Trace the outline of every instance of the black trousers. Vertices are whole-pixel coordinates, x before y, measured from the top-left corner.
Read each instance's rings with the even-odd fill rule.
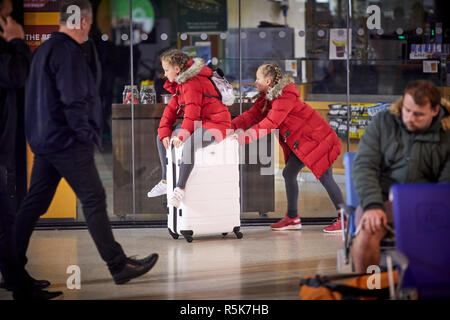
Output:
[[[84,144],[76,142],[65,150],[48,154],[36,154],[33,165],[29,191],[20,208],[16,223],[16,239],[19,262],[24,266],[27,261],[26,254],[30,239],[36,223],[41,215],[45,214],[54,196],[56,189],[61,178],[65,178],[81,202],[88,229],[102,258],[106,263],[111,273],[120,271],[126,263],[126,257],[120,244],[115,241],[106,211],[106,196],[94,160],[94,146],[92,142]]]
[[[15,240],[14,227],[16,212],[17,195],[16,190],[16,178],[13,169],[8,169],[5,167],[0,166],[0,251],[0,270],[8,289],[15,291],[25,290],[26,291],[30,290],[32,284],[29,276],[19,262],[17,253]]]

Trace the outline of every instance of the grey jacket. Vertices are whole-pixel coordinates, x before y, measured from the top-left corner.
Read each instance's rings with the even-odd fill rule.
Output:
[[[428,182],[443,183],[450,183],[450,103],[442,99],[441,109],[426,132],[422,133],[409,132],[402,123],[401,116],[402,101],[400,99],[391,106],[389,111],[382,112],[375,116],[363,135],[359,144],[353,167],[352,174],[356,192],[360,199],[360,204],[363,210],[374,208],[382,208],[384,201],[388,200],[389,188],[396,183],[424,183]]]

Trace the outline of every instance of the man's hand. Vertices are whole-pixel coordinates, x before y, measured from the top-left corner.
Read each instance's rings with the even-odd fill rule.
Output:
[[[168,137],[164,137],[166,138],[163,138],[162,142],[166,150],[169,148],[170,142],[170,138]]]
[[[173,140],[173,145],[178,148],[178,147],[182,145],[183,141],[178,138],[179,137],[175,137]]]
[[[361,229],[364,230],[368,231],[372,233],[377,233],[383,230],[384,228],[387,224],[387,217],[385,212],[381,209],[370,209],[365,211],[363,215],[360,224],[361,222]]]
[[[6,21],[2,18],[0,16],[0,25],[4,32],[0,32],[0,36],[8,42],[12,40],[17,38],[20,39],[24,39],[25,37],[24,31],[21,25],[16,22],[12,17],[7,17]]]

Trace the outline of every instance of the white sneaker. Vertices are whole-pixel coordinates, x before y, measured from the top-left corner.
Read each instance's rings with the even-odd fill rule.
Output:
[[[150,197],[155,197],[166,194],[167,192],[167,184],[160,181],[158,184],[153,187],[151,191],[147,193],[147,196]]]
[[[176,187],[173,191],[172,195],[169,201],[169,205],[179,208],[182,199],[183,199],[185,192],[186,191],[184,191],[178,187]]]

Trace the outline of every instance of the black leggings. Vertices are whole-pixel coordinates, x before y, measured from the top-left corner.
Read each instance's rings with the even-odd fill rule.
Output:
[[[294,218],[298,216],[298,199],[299,189],[297,179],[298,174],[305,165],[294,153],[291,153],[282,174],[284,178],[288,205],[287,208],[287,213],[290,218]],[[344,203],[342,192],[334,180],[331,165],[323,174],[319,180],[327,192],[337,211],[339,209],[339,205]]]
[[[195,151],[199,149],[207,146],[216,141],[209,131],[203,128],[198,128],[185,140],[182,146],[183,147],[182,156],[180,167],[179,176],[177,187],[184,189],[188,180],[189,176],[193,169],[195,160]],[[163,143],[157,135],[157,143],[158,151],[162,169],[162,180],[167,180],[166,155],[166,150]],[[175,135],[177,133],[181,126],[179,125],[174,128],[173,134]]]

